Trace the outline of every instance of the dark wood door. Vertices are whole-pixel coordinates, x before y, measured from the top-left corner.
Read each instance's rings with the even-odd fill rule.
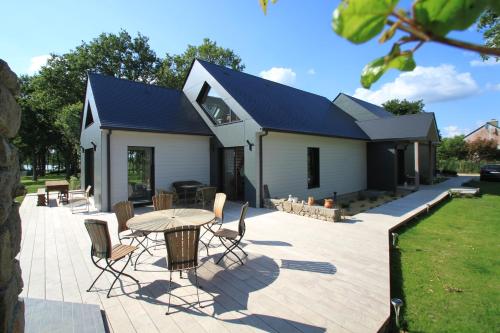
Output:
[[[244,147],[234,147],[230,148],[221,148],[222,170],[221,178],[222,182],[221,187],[223,192],[226,193],[228,199],[235,201],[242,201],[245,199],[244,192]]]
[[[90,184],[91,188],[90,194],[94,194],[94,151],[91,147],[91,149],[86,149],[84,154],[85,162],[85,190]]]
[[[405,163],[405,150],[401,149],[397,149],[397,184],[399,185],[403,185],[406,180]]]

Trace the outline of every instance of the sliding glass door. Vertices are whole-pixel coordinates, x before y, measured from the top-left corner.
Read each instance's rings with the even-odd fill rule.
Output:
[[[154,147],[128,147],[128,200],[137,203],[147,203],[151,202],[154,191]]]

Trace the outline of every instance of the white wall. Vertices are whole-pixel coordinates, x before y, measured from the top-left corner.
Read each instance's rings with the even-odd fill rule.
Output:
[[[176,134],[162,134],[141,132],[121,131],[113,131],[111,135],[111,204],[127,199],[128,195],[127,164],[127,151],[129,146],[135,146],[154,147],[155,175],[155,189],[162,188],[166,189],[170,188],[172,182],[180,180],[197,180],[203,183],[210,183],[210,158],[209,137],[205,136],[180,135]]]
[[[87,83],[87,89],[83,115],[82,127],[80,139],[80,145],[85,149],[93,148],[92,142],[96,143],[96,150],[94,153],[94,199],[96,208],[100,210],[106,207],[106,197],[104,193],[106,181],[105,162],[106,164],[106,152],[105,141],[101,139],[103,135],[100,127],[100,123],[92,91],[89,83]],[[85,161],[83,153],[80,148],[80,165],[81,172],[80,174],[81,186],[83,189],[85,182]],[[94,123],[85,128],[85,121],[87,112],[89,111],[88,107],[89,103],[92,114]]]
[[[367,188],[366,157],[366,142],[357,140],[342,139],[305,135],[270,132],[267,136],[263,137],[263,184],[268,184],[271,197],[286,197],[290,194],[304,200],[309,196],[313,196],[318,199],[333,195],[334,190],[340,194],[363,190]],[[318,147],[320,152],[320,188],[307,189],[307,147]]]

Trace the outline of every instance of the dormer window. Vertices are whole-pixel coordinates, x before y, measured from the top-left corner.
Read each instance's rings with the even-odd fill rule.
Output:
[[[209,84],[205,82],[203,86],[197,99],[198,103],[211,119],[215,125],[220,125],[232,123],[240,121],[239,117],[233,111],[224,101],[217,93],[214,89],[211,88]]]

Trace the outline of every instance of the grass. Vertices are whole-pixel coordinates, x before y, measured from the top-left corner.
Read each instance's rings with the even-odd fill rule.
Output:
[[[500,327],[500,254],[500,243],[498,239],[500,232],[500,183],[474,182],[468,185],[481,188],[482,196],[477,198],[455,198],[441,205],[428,216],[398,230],[399,236],[398,249],[391,250],[391,296],[402,298],[404,302],[402,313],[403,329],[410,332],[488,332],[497,331]],[[392,331],[397,331],[392,319]]]
[[[65,180],[65,174],[48,174],[42,177],[38,177],[38,181],[33,181],[31,176],[21,176],[21,183],[25,186],[27,193],[35,193],[40,188],[45,187],[45,181],[50,180]],[[73,179],[70,184],[70,189],[79,188],[79,184],[74,184],[75,182]],[[16,197],[16,201],[20,203],[24,200],[24,196]]]

